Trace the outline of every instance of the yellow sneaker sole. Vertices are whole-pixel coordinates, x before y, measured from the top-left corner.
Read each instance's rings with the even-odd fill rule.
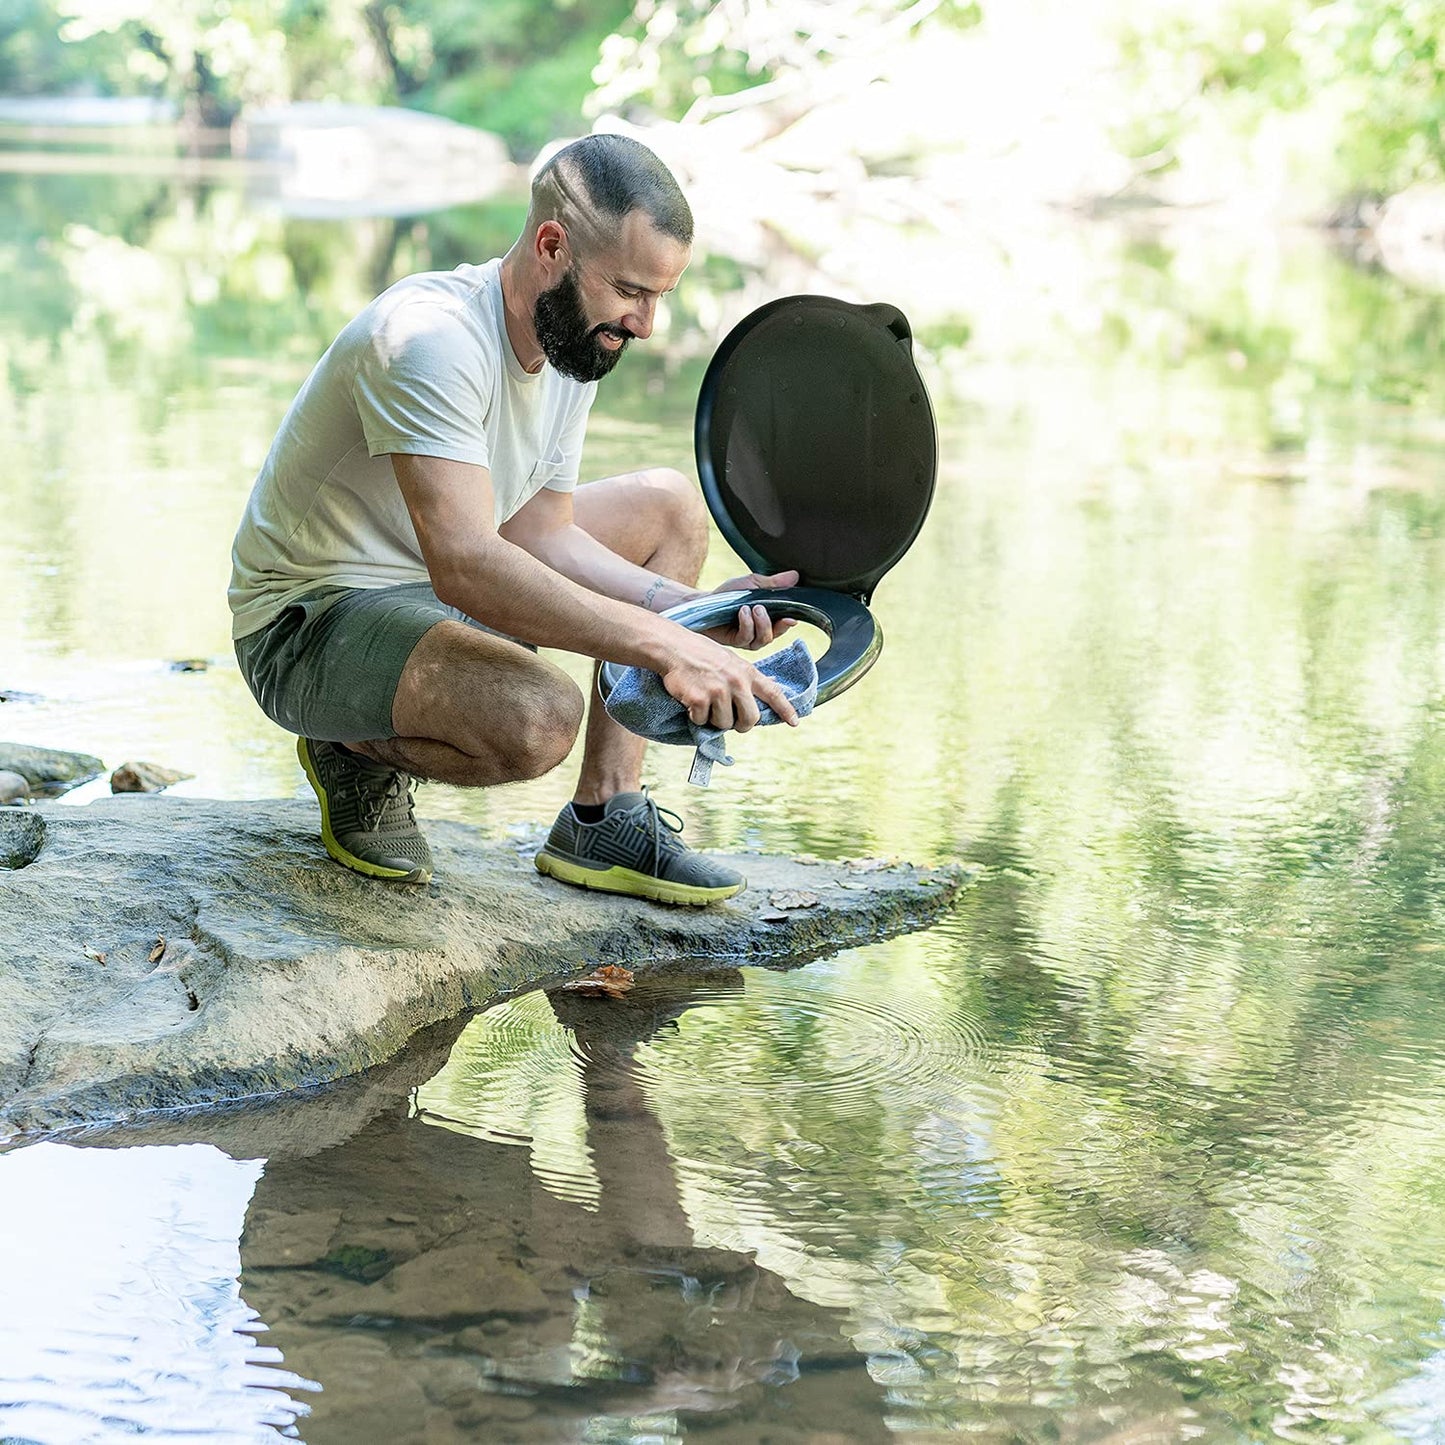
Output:
[[[336,861],[351,870],[371,878],[422,885],[431,881],[431,871],[424,868],[400,870],[369,862],[351,853],[341,845],[332,831],[326,794],[317,774],[304,737],[298,737],[297,752],[300,763],[319,801],[322,821],[321,834],[323,843],[329,855]]]
[[[602,869],[588,868],[540,851],[534,859],[536,870],[560,881],[593,890],[639,897],[662,903],[701,906],[727,899],[742,891],[747,883],[710,888],[676,883],[619,866]]]

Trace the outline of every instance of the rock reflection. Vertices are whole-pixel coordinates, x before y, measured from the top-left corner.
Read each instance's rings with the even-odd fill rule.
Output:
[[[634,1060],[638,1047],[685,1012],[704,983],[675,978],[642,978],[626,1000],[587,1000],[554,991],[552,1010],[573,1036],[585,1092],[586,1141],[601,1189],[596,1210],[558,1196],[536,1178],[524,1151],[389,1111],[345,1143],[316,1156],[271,1164],[257,1188],[242,1242],[243,1288],[290,1367],[323,1383],[304,1433],[312,1445],[342,1442],[540,1441],[685,1436],[689,1420],[707,1418],[712,1437],[816,1444],[887,1439],[883,1394],[843,1332],[844,1314],[802,1301],[749,1254],[696,1246],[661,1125],[646,1098]],[[706,994],[743,990],[741,973],[710,973]]]

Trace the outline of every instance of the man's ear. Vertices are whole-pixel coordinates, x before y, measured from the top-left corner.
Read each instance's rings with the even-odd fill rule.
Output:
[[[570,261],[570,248],[565,229],[557,220],[546,220],[539,224],[534,237],[534,246],[537,259],[548,270],[565,270]]]

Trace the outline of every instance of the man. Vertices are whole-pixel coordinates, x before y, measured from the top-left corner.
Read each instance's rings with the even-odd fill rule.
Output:
[[[536,655],[538,645],[654,670],[695,723],[746,731],[758,721],[760,700],[793,726],[798,719],[782,688],[729,648],[764,646],[775,634],[764,608],[741,609],[732,627],[696,635],[656,614],[693,596],[707,547],[707,518],[697,488],[669,469],[642,470],[576,488],[585,424],[597,385],[631,342],[650,336],[659,299],[674,288],[691,257],[692,215],[672,175],[648,148],[621,136],[593,135],[561,149],[535,176],[524,231],[502,259],[400,280],[343,329],[293,401],[259,475],[235,540],[230,598],[238,663],[263,711],[298,737],[298,756],[320,802],[323,842],[337,862],[373,878],[420,884],[431,879],[432,857],[412,813],[413,778],[484,787],[543,775],[567,756],[583,723],[583,696],[563,671]],[[640,784],[644,743],[608,718],[593,691],[578,786],[536,858],[539,869],[569,883],[676,903],[704,904],[736,894],[746,880],[681,843],[681,820],[657,808]],[[720,588],[794,585],[793,572],[736,579]]]

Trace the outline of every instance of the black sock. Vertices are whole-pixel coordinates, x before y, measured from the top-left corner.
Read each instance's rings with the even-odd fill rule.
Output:
[[[583,804],[573,801],[571,805],[573,811],[579,822],[586,824],[594,824],[602,821],[605,814],[605,805],[599,804],[595,805]]]

